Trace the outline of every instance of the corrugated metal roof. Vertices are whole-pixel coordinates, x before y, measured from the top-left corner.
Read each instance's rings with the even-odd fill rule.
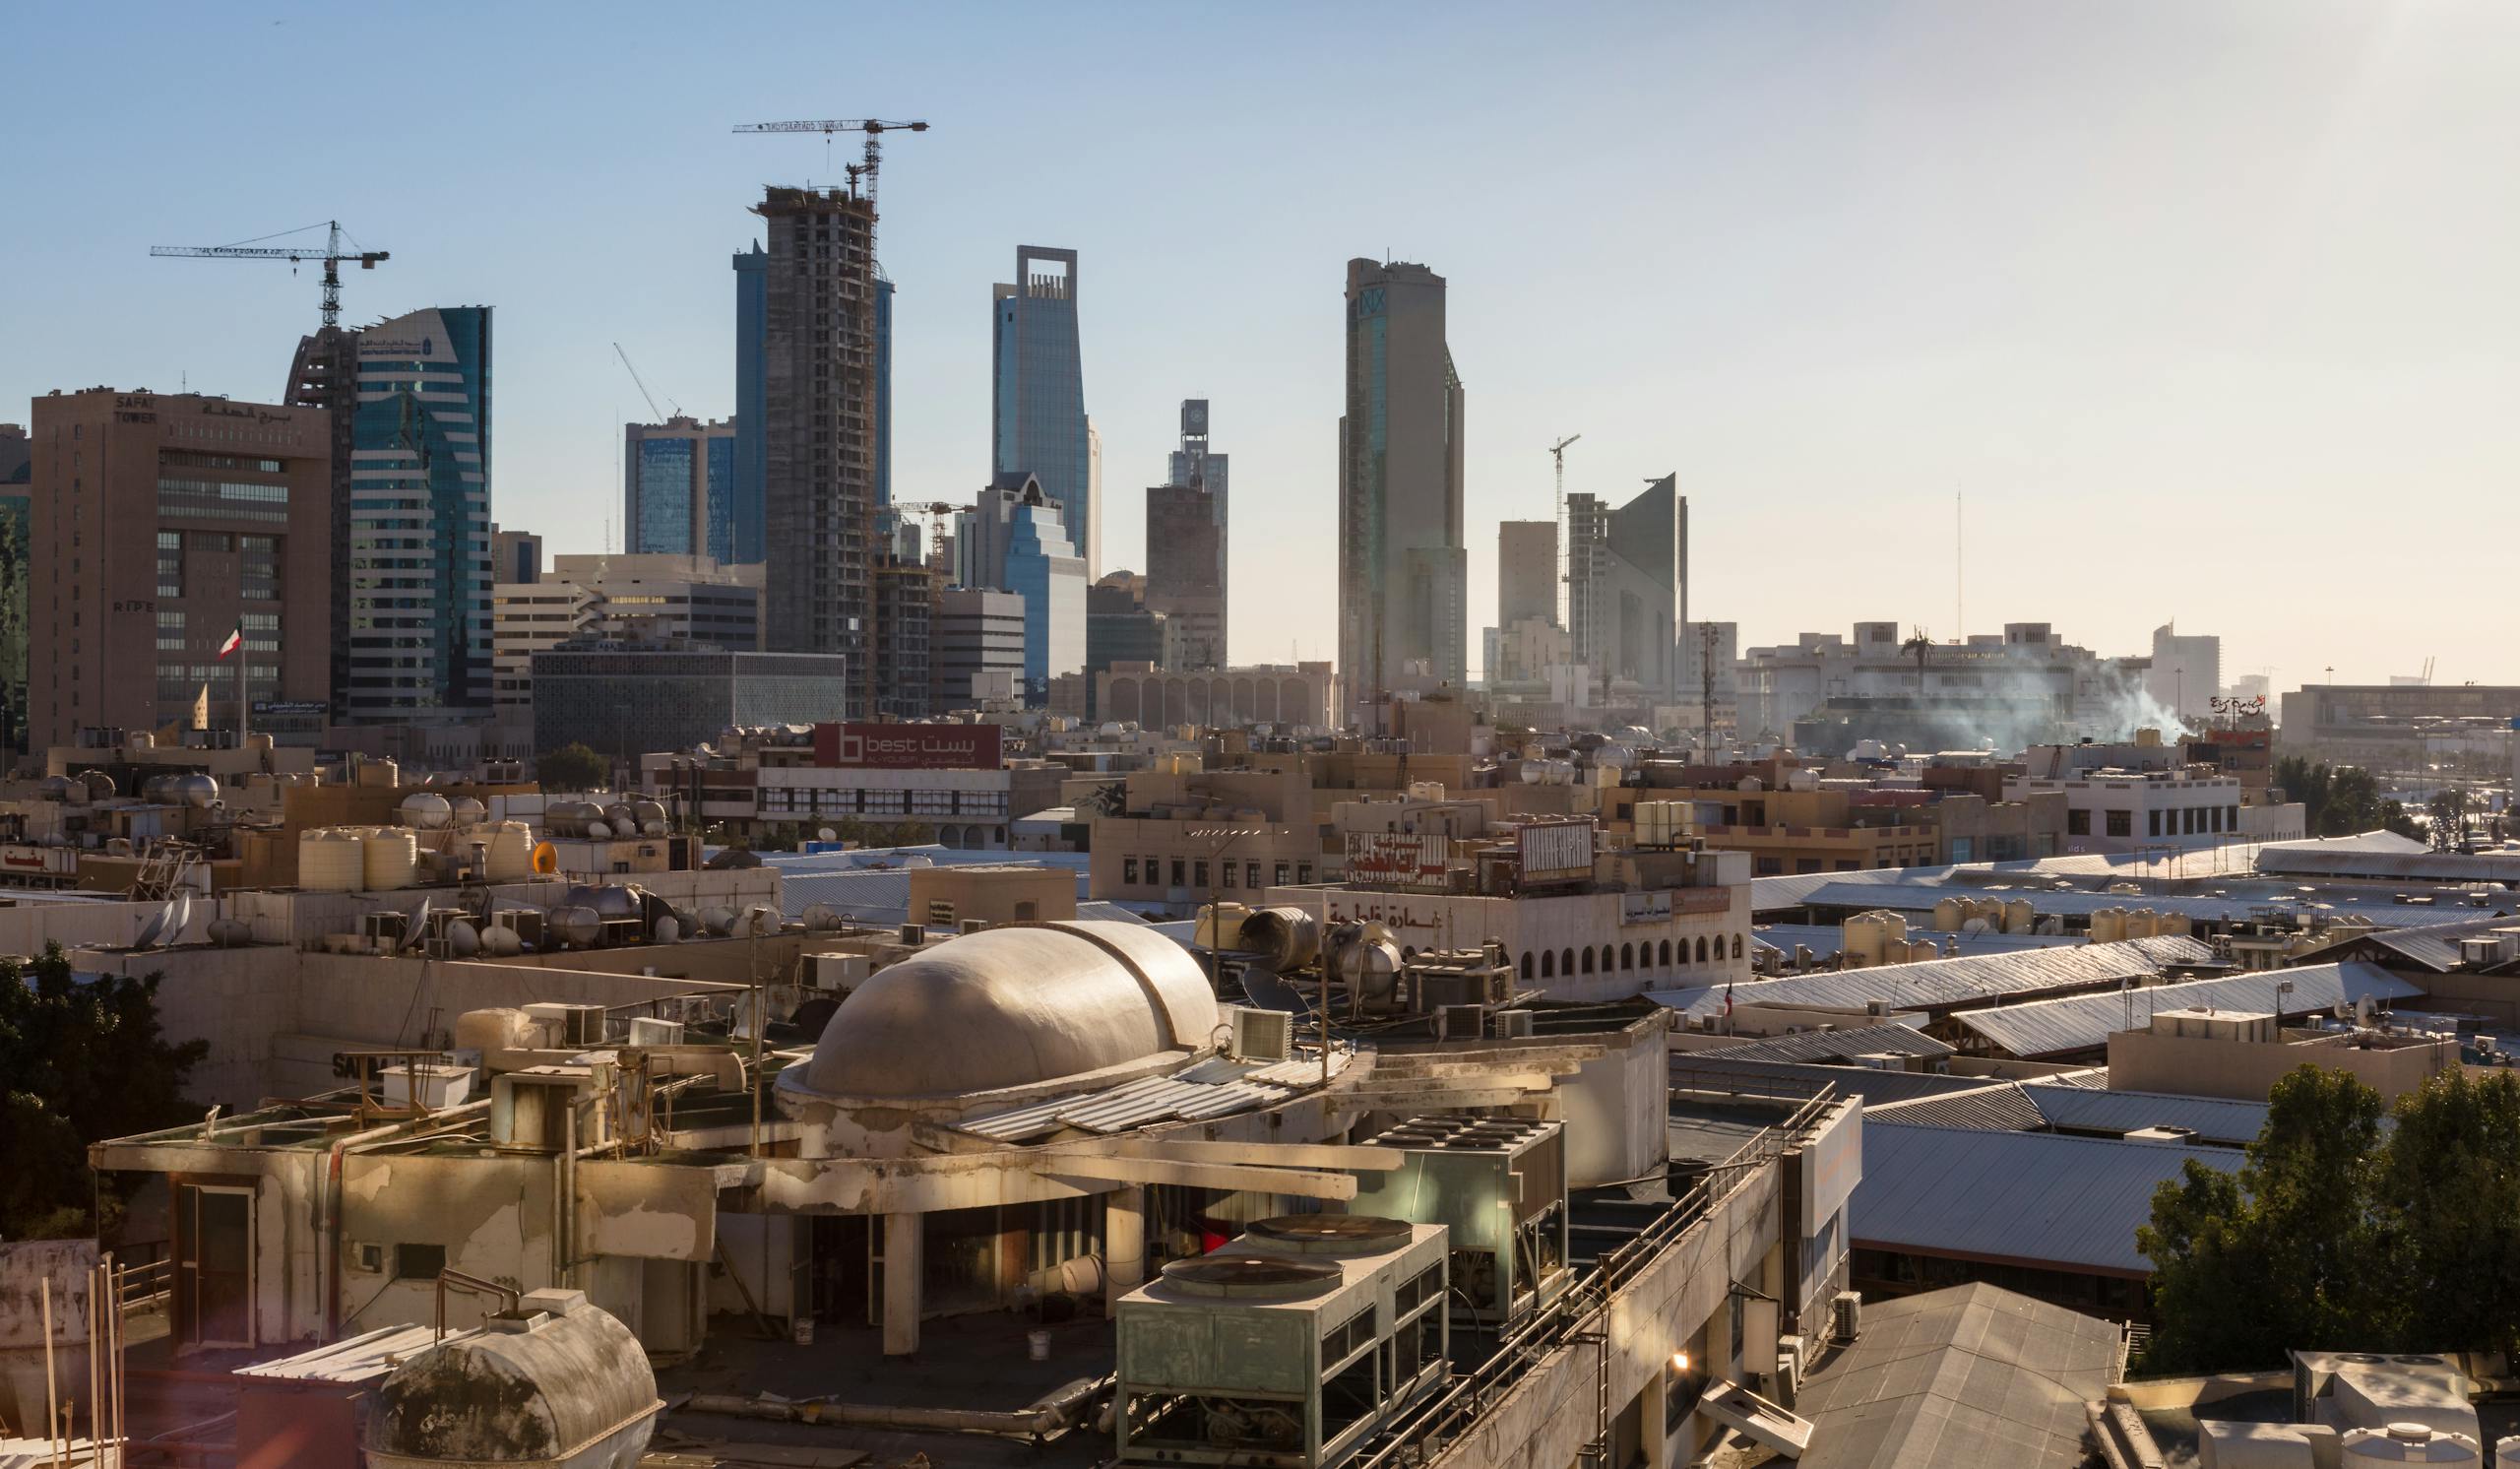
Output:
[[[2116,1324],[1980,1283],[1863,1306],[1861,1337],[1826,1361],[1802,1381],[1795,1407],[1814,1424],[1812,1443],[1799,1462],[1803,1469],[2068,1469],[2083,1462],[2084,1403],[2104,1397],[2118,1357],[2119,1331]]]
[[[1878,1070],[1866,1067],[1736,1059],[1732,1052],[1674,1053],[1670,1059],[1670,1078],[1675,1089],[1729,1091],[1763,1097],[1807,1097],[1820,1085],[1834,1086],[1840,1093],[1861,1097],[1868,1109],[1913,1098],[1941,1096],[1997,1086],[1991,1078],[1955,1076],[1932,1073]]]
[[[1862,968],[1743,983],[1732,988],[1734,1004],[1762,1003],[1812,1008],[1861,1010],[1873,1000],[1898,1008],[1945,1008],[2019,995],[2114,985],[2122,980],[2152,978],[2171,965],[2209,963],[2212,950],[2190,937],[2159,937]],[[1695,1017],[1718,1014],[1724,1009],[1724,987],[1700,987],[1683,990],[1650,991],[1647,997]]]
[[[2388,881],[2409,880],[2435,883],[2520,883],[2520,854],[2498,853],[2469,855],[2456,853],[2368,851],[2274,847],[2262,852],[2257,870],[2272,874],[2347,877]]]
[[[2019,1088],[2050,1127],[2058,1130],[2124,1133],[2151,1127],[2175,1126],[2190,1128],[2201,1141],[2241,1146],[2254,1140],[2262,1131],[2269,1109],[2264,1102],[2158,1093],[2100,1090],[2024,1081]]]
[[[1847,1211],[1853,1245],[1858,1247],[2024,1263],[2064,1270],[2140,1277],[2150,1273],[2150,1263],[2134,1249],[2135,1229],[2149,1220],[2152,1193],[2190,1161],[2226,1171],[2236,1170],[2244,1156],[2236,1150],[2094,1139],[2040,1132],[1981,1131],[1901,1124],[1865,1118],[1863,1176]]]
[[[1761,1059],[1785,1061],[1844,1060],[1862,1055],[1881,1054],[1939,1057],[1955,1054],[1956,1049],[1902,1023],[1824,1030],[1814,1030],[1751,1041],[1739,1046],[1724,1048],[1715,1053],[1735,1059]]]
[[[2490,913],[2354,935],[2300,956],[2307,959],[2367,944],[2389,951],[2407,964],[2445,974],[2460,964],[2460,941],[2467,938],[2485,936],[2503,928],[2520,926],[2520,919]],[[2419,910],[2437,914],[2439,910]]]
[[[2369,996],[2382,1003],[2422,993],[2418,988],[2369,963],[2344,963],[2268,971],[1963,1011],[1950,1017],[2004,1054],[2031,1060],[2103,1048],[2111,1032],[2146,1025],[2152,1012],[2175,1008],[2213,1008],[2272,1013],[2278,1005],[2278,982],[2290,981],[2295,989],[2282,1002],[2285,1016],[2304,1016]]]
[[[1268,1106],[1319,1085],[1321,1073],[1318,1057],[1262,1064],[1232,1061],[1212,1056],[1172,1074],[1145,1078],[1110,1089],[1069,1095],[964,1120],[954,1130],[1003,1143],[1031,1142],[1072,1129],[1105,1135],[1128,1131],[1165,1121],[1209,1119]],[[1334,1051],[1331,1067],[1334,1078],[1346,1069],[1352,1054]]]
[[[400,1325],[384,1327],[294,1355],[235,1369],[234,1375],[266,1378],[358,1383],[381,1379],[407,1359],[435,1345],[438,1333],[429,1325]]]
[[[2148,910],[2205,923],[2231,923],[2268,916],[2295,918],[2358,916],[2387,928],[2429,920],[2441,910],[2398,904],[2387,892],[2359,894],[2328,888],[2305,894],[2292,883],[2247,881],[2232,884],[2226,893],[2114,893],[2038,888],[1967,888],[1934,884],[1840,884],[1813,890],[1808,903],[1817,909],[1885,910],[1910,915],[1929,914],[1942,897],[2027,899],[2039,917],[2086,918],[2103,909]],[[1917,931],[1912,925],[1910,938],[1940,936]],[[2510,906],[2520,910],[2520,894],[2513,894]]]
[[[1768,924],[1753,929],[1751,938],[1789,956],[1797,945],[1811,949],[1814,960],[1832,960],[1843,948],[1843,925]],[[1910,937],[1928,936],[1938,945],[1951,943],[1960,957],[2040,948],[2071,946],[2084,942],[2080,935],[2034,935],[2030,934],[1934,932],[1923,936],[1912,931]]]
[[[2005,1131],[2041,1131],[2047,1120],[2018,1084],[2003,1082],[1946,1095],[1896,1103],[1867,1111],[1866,1120],[1977,1130]]]

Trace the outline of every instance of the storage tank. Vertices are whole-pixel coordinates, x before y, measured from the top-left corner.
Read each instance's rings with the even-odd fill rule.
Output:
[[[408,796],[400,802],[399,815],[404,826],[423,830],[436,830],[446,828],[453,820],[453,805],[446,798],[435,793],[422,791]]]
[[[485,861],[488,880],[502,882],[522,881],[530,875],[533,841],[530,829],[524,822],[509,820],[497,823],[491,830],[486,850]]]
[[[2158,933],[2158,918],[2154,911],[2148,908],[2141,908],[2126,915],[2123,938],[2130,939],[2153,937]]]
[[[301,833],[298,856],[298,886],[306,891],[356,892],[364,889],[363,844],[354,832],[336,828],[320,828]]]
[[[457,797],[451,802],[452,823],[459,828],[471,828],[484,821],[487,813],[484,803],[472,797]]]
[[[2342,1461],[2350,1469],[2367,1465],[2408,1463],[2419,1464],[2482,1466],[2484,1462],[2481,1444],[2463,1434],[2439,1432],[2418,1423],[2392,1423],[2384,1429],[2353,1429],[2342,1435]]]
[[[371,788],[379,787],[392,788],[402,785],[399,763],[390,758],[361,761],[357,770],[356,785]]]
[[[1845,920],[1842,929],[1842,947],[1844,956],[1850,968],[1880,964],[1885,936],[1880,916],[1873,914],[1858,914]]]
[[[173,795],[177,803],[196,809],[207,809],[219,799],[220,788],[216,779],[208,774],[196,772],[179,777],[174,784]]]
[[[1257,910],[1241,922],[1237,944],[1243,951],[1263,955],[1275,970],[1283,972],[1308,965],[1317,957],[1320,940],[1319,926],[1314,915],[1294,907],[1279,907]]]
[[[496,1312],[479,1328],[410,1355],[383,1381],[365,1438],[366,1461],[374,1469],[439,1469],[443,1466],[544,1465],[583,1469],[630,1469],[640,1462],[661,1409],[654,1376],[638,1339],[617,1318],[588,1304],[580,1290],[545,1290],[526,1294],[513,1308]]]
[[[1883,926],[1883,930],[1886,941],[1904,944],[1908,936],[1908,925],[1904,916],[1896,913],[1885,913],[1881,915]]]
[[[2028,899],[2014,899],[2004,903],[2004,932],[2012,934],[2027,934],[2031,932],[2036,921],[2034,905]]]
[[[391,891],[413,885],[417,862],[417,842],[415,834],[408,828],[374,828],[366,832],[362,842],[364,884],[368,891]]]
[[[565,905],[552,909],[545,920],[545,931],[569,947],[591,947],[600,933],[600,920],[595,909],[580,905]]]
[[[1953,896],[1945,896],[1935,903],[1931,925],[1935,931],[1950,932],[1957,931],[1963,920],[1962,900]]]
[[[2495,1446],[2493,1463],[2494,1469],[2520,1469],[2520,1436],[2509,1436],[2498,1440]]]
[[[2125,912],[2121,909],[2111,907],[2095,910],[2091,916],[2089,937],[2092,943],[2105,943],[2122,941],[2125,936]]]

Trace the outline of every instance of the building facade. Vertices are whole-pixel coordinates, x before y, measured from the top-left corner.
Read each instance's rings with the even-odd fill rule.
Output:
[[[766,221],[769,245],[763,271],[763,434],[767,646],[776,651],[843,656],[850,660],[851,709],[871,709],[876,671],[866,655],[872,607],[878,444],[877,283],[872,203],[852,191],[773,187],[754,211]]]
[[[492,529],[494,582],[515,583],[531,583],[540,580],[544,559],[544,543],[541,535],[527,532],[503,530],[494,523]]]
[[[1228,662],[1228,456],[1208,450],[1209,406],[1205,400],[1186,400],[1181,407],[1181,446],[1169,456],[1167,483],[1148,489],[1146,607],[1169,619],[1180,646],[1179,661],[1166,666],[1188,669],[1219,669]]]
[[[71,743],[81,728],[192,728],[199,709],[211,728],[236,729],[240,658],[250,700],[324,703],[329,689],[330,422],[322,412],[199,396],[94,390],[34,399],[28,487],[30,566],[44,568],[43,595],[28,598],[26,635],[30,747]],[[238,630],[243,648],[222,660],[219,650]]]
[[[1082,672],[1085,662],[1085,565],[1058,506],[1037,475],[1001,472],[969,511],[957,514],[957,581],[964,587],[1013,592],[1024,600],[1025,621],[1023,692],[1027,702],[1038,706],[1047,697],[1050,681],[1063,674]]]
[[[1508,521],[1500,522],[1498,530],[1498,628],[1510,628],[1519,621],[1535,618],[1550,624],[1558,623],[1559,577],[1558,560],[1558,527],[1554,521]]]
[[[2212,701],[2223,692],[2220,636],[2176,634],[2174,622],[2154,630],[2150,666],[2146,675],[2147,688],[2156,702],[2197,725],[2205,725],[2212,712]]]
[[[749,563],[765,560],[767,316],[769,257],[756,241],[749,250],[735,252],[730,259],[736,282],[735,323],[736,402],[732,499],[733,560]]]
[[[496,701],[506,718],[526,714],[533,701],[532,661],[536,654],[587,638],[660,645],[692,644],[730,651],[755,651],[760,647],[761,566],[723,566],[704,556],[578,554],[555,557],[549,577],[536,583],[501,584],[494,593],[494,651]]]
[[[946,710],[976,708],[976,701],[1013,697],[1020,689],[1024,674],[1026,606],[1022,598],[1009,592],[954,586],[939,593],[931,637],[931,655],[936,708]]]
[[[26,427],[15,423],[0,424],[0,757],[28,749],[29,598],[32,574],[32,450]]]
[[[532,661],[533,710],[536,749],[546,752],[576,741],[628,764],[647,751],[686,749],[718,738],[729,728],[812,723],[837,719],[845,694],[845,671],[839,657],[583,643],[534,654]]]
[[[1015,284],[993,287],[992,431],[995,472],[1032,474],[1058,510],[1080,562],[1091,556],[1098,533],[1093,502],[1093,466],[1083,390],[1079,327],[1078,256],[1075,250],[1019,246]]]
[[[1464,392],[1445,340],[1445,280],[1422,266],[1355,259],[1348,263],[1345,412],[1340,423],[1340,672],[1353,702],[1369,709],[1413,671],[1459,686],[1467,682],[1467,558],[1463,536]]]
[[[624,549],[633,555],[702,556],[723,564],[735,562],[735,535],[737,424],[730,420],[705,421],[678,415],[662,424],[627,423],[624,429]]]
[[[1095,679],[1095,708],[1100,718],[1155,729],[1177,725],[1224,726],[1271,725],[1284,731],[1335,729],[1337,682],[1332,666],[1325,662],[1253,666],[1195,671],[1167,671],[1152,664],[1116,661]]]
[[[1685,623],[1687,505],[1676,489],[1674,476],[1666,476],[1626,504],[1612,509],[1605,499],[1582,492],[1568,495],[1568,614],[1575,661],[1585,666],[1596,682],[1616,694],[1632,688],[1639,703],[1669,704],[1677,696],[1679,680],[1678,629]]]

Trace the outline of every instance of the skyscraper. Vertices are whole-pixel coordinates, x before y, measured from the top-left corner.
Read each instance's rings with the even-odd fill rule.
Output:
[[[861,714],[875,707],[873,661],[866,657],[873,607],[872,570],[879,454],[878,292],[873,252],[874,211],[869,201],[850,190],[772,186],[755,210],[767,223],[768,247],[763,286],[763,433],[766,587],[765,640],[770,650],[847,655],[850,711]]]
[[[1209,452],[1209,406],[1206,400],[1184,400],[1180,410],[1181,447],[1169,454],[1167,483],[1148,490],[1146,606],[1173,623],[1180,662],[1185,669],[1222,668],[1228,666],[1228,455]]]
[[[1530,617],[1554,624],[1557,619],[1558,571],[1557,560],[1558,535],[1555,521],[1504,521],[1499,524],[1497,627],[1505,630]]]
[[[766,318],[769,258],[757,242],[749,250],[736,252],[730,261],[736,276],[736,401],[731,510],[733,552],[729,560],[753,564],[765,560],[766,371]]]
[[[1648,703],[1672,703],[1681,691],[1680,630],[1685,623],[1687,504],[1676,490],[1675,476],[1665,476],[1625,505],[1612,510],[1603,498],[1583,492],[1568,495],[1568,607],[1574,656],[1601,688],[1630,682]]]
[[[1016,284],[993,287],[992,469],[998,473],[1032,474],[1059,510],[1072,547],[1084,557],[1096,543],[1091,456],[1083,392],[1078,318],[1078,256],[1075,250],[1018,246]]]
[[[1086,420],[1088,455],[1087,522],[1091,540],[1078,547],[1087,563],[1089,581],[1100,577],[1102,562],[1102,541],[1105,520],[1103,509],[1103,465],[1102,441],[1099,431],[1089,415]]]
[[[2147,690],[2155,701],[2181,717],[2203,724],[2211,709],[2211,701],[2222,693],[2220,637],[2216,635],[2176,634],[2174,620],[2153,631],[2151,663],[2146,676]]]
[[[1046,697],[1050,678],[1082,671],[1085,661],[1086,585],[1083,560],[1062,521],[1060,510],[1034,475],[1001,472],[981,493],[974,509],[957,515],[957,581],[966,588],[998,590],[1021,595],[1025,604],[1024,691],[1027,702],[1039,706]]]
[[[1370,708],[1413,667],[1459,686],[1467,681],[1466,550],[1463,539],[1463,389],[1445,342],[1445,280],[1420,265],[1354,259],[1348,266],[1346,336],[1346,410],[1340,423],[1340,672],[1354,706]]]
[[[704,555],[723,564],[735,564],[736,453],[740,439],[738,424],[724,420],[703,421],[678,415],[662,424],[625,424],[624,466],[624,551],[634,554]]]

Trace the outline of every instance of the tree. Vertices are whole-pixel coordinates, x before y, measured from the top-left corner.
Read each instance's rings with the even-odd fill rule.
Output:
[[[610,782],[611,762],[583,742],[573,742],[539,757],[536,763],[536,780],[545,792],[586,792],[601,790]]]
[[[8,1087],[0,1103],[0,1238],[87,1233],[94,1185],[83,1151],[89,1142],[164,1128],[199,1116],[199,1109],[181,1096],[188,1075],[208,1050],[206,1041],[168,1045],[158,1023],[156,995],[160,976],[78,975],[57,943],[30,963],[0,958],[0,1074]]]
[[[2509,1352],[2520,1348],[2520,1078],[2501,1070],[2475,1080],[2455,1066],[2398,1104],[2397,1122],[2374,1178],[2379,1205],[2392,1221],[2387,1258],[2397,1279],[2393,1295],[2415,1312],[2389,1345],[2404,1350],[2449,1349]]]
[[[2305,834],[2314,837],[2351,835],[2379,828],[2414,836],[2420,831],[2398,801],[2384,798],[2377,781],[2367,770],[2354,766],[2331,766],[2289,755],[2276,761],[2271,782],[2290,798],[2303,803]]]

